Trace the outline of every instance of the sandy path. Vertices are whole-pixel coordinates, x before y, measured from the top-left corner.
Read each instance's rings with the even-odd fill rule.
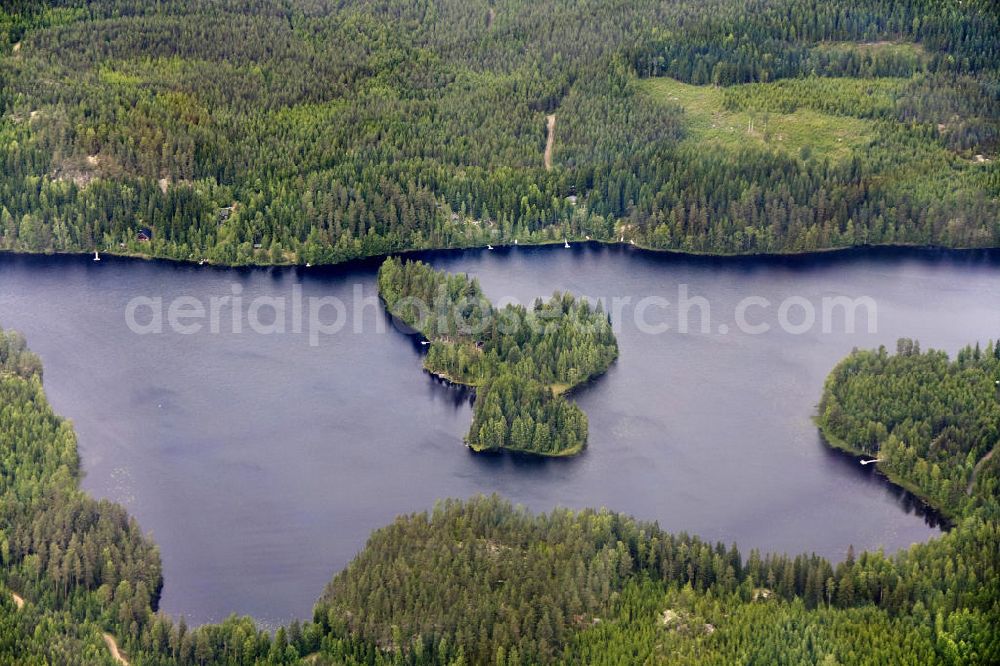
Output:
[[[124,657],[119,650],[116,639],[109,633],[104,633],[103,638],[109,650],[116,662],[125,666],[129,666],[129,662]],[[22,609],[25,603],[24,599],[14,592],[10,592],[14,602],[18,610]]]
[[[992,458],[994,454],[1000,447],[1000,442],[995,447],[985,454],[978,462],[975,466],[969,483],[967,489],[967,494],[972,495],[976,479],[979,472],[983,465],[987,463]]]
[[[104,633],[103,636],[105,642],[115,661],[124,666],[128,666],[129,663],[120,652],[115,637],[109,633]]]
[[[544,162],[546,170],[551,170],[552,166],[552,154],[554,143],[554,134],[556,119],[556,114],[550,114],[546,116],[547,122],[547,138],[544,156]]]

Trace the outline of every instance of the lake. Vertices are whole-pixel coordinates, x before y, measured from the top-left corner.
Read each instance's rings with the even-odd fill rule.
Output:
[[[87,492],[123,503],[161,548],[165,580],[161,608],[192,623],[222,620],[229,613],[251,614],[266,626],[308,616],[325,583],[364,546],[368,533],[398,515],[430,508],[436,499],[495,492],[536,510],[605,506],[748,550],[813,551],[839,561],[848,547],[897,549],[931,538],[941,529],[909,496],[888,485],[873,469],[824,446],[811,420],[828,370],[854,347],[890,346],[903,335],[952,353],[966,343],[1000,335],[1000,253],[885,250],[796,257],[715,259],[653,253],[622,246],[582,245],[418,253],[436,267],[477,276],[489,297],[527,302],[558,289],[606,301],[618,331],[620,357],[608,373],[573,395],[590,419],[589,447],[579,458],[551,460],[470,453],[461,442],[471,420],[470,393],[441,384],[422,371],[420,342],[393,328],[376,300],[376,261],[328,268],[228,269],[123,259],[0,255],[0,326],[21,330],[44,361],[46,389],[55,410],[75,423]],[[823,305],[837,298],[865,299],[850,334],[845,313]],[[174,315],[215,308],[215,322],[185,334],[197,317],[170,317],[169,306],[183,296]],[[234,295],[258,309],[232,319]],[[278,302],[286,304],[286,332],[275,332]],[[163,332],[154,332],[158,302]]]

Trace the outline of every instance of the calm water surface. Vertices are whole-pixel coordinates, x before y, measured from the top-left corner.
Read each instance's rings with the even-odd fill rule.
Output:
[[[710,329],[702,332],[698,309],[692,309],[693,333],[679,334],[677,311],[653,306],[644,312],[650,324],[670,323],[670,332],[642,333],[629,306],[616,319],[622,355],[608,374],[575,395],[590,418],[590,446],[576,459],[539,461],[503,455],[474,456],[461,445],[472,415],[467,395],[431,379],[420,369],[420,345],[390,326],[374,300],[376,263],[326,269],[233,270],[108,258],[97,264],[84,257],[0,257],[0,326],[22,330],[45,363],[45,385],[54,408],[76,424],[87,492],[123,503],[160,544],[166,578],[161,608],[195,623],[220,620],[230,613],[252,614],[266,625],[308,615],[325,582],[362,548],[369,532],[400,514],[431,508],[435,499],[496,492],[533,508],[606,506],[659,522],[665,528],[766,550],[811,551],[839,560],[849,546],[895,550],[934,535],[938,529],[909,498],[854,461],[824,448],[811,421],[826,373],[854,347],[892,346],[901,335],[953,352],[968,342],[1000,334],[1000,258],[998,254],[890,251],[792,259],[704,259],[654,254],[623,247],[578,246],[423,254],[437,267],[476,275],[491,298],[512,297],[524,302],[559,289],[606,300],[658,296],[677,304],[680,286],[710,302]],[[290,298],[297,284],[303,298],[337,296],[347,303],[348,326],[312,347],[305,332],[266,335],[224,327],[221,333],[135,335],[125,323],[126,304],[135,296],[208,298],[231,295],[238,284],[246,301],[263,295]],[[777,305],[789,297],[805,298],[820,313],[824,296],[872,297],[877,305],[877,333],[869,334],[863,316],[854,335],[835,322],[831,333],[823,333],[821,323],[799,335],[777,331]],[[737,331],[735,305],[750,295],[769,299],[772,308],[750,308],[748,318],[776,329],[758,336]],[[352,307],[356,288],[368,301]],[[803,311],[793,308],[790,318],[798,324]]]

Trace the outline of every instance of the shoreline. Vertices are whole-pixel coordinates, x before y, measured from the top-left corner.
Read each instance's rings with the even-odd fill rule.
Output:
[[[476,453],[495,453],[500,454],[506,452],[529,456],[536,456],[544,458],[564,458],[573,457],[583,452],[587,445],[584,443],[574,447],[553,453],[544,453],[511,447],[489,448],[476,447],[471,445],[463,438],[466,448]],[[456,379],[445,373],[432,370],[424,364],[422,370],[436,380],[443,382],[451,388],[455,388],[463,390],[471,390],[473,395],[473,401],[476,397],[476,391],[482,385],[463,382]],[[562,395],[567,395],[581,386],[591,381],[597,377],[589,377],[585,381],[572,385],[556,384],[548,387],[552,392],[554,397]],[[423,336],[420,332],[416,334]]]
[[[492,452],[510,452],[522,455],[550,458],[564,458],[579,455],[587,446],[590,432],[587,437],[579,445],[553,452],[542,452],[506,446],[494,447],[476,446],[470,443],[468,435],[462,439],[466,447],[475,453]],[[477,382],[455,377],[444,371],[430,367],[428,363],[429,357],[425,351],[421,364],[422,370],[436,380],[445,384],[450,388],[471,391],[473,406],[478,397],[478,390],[487,382]],[[542,384],[549,392],[552,399],[569,396],[581,386],[588,384],[606,373],[619,357],[620,351],[616,342],[614,356],[600,372],[588,376],[574,383],[562,383]],[[432,339],[423,331],[408,323],[393,311],[382,294],[380,285],[379,301],[392,322],[404,333],[411,337],[417,336],[421,341],[421,346],[437,343],[452,344],[445,338]],[[376,282],[380,281],[381,269]]]
[[[1000,245],[977,247],[906,243],[868,244],[814,249],[765,252],[714,252],[661,248],[610,239],[569,238],[570,245],[617,247],[636,250],[644,253],[682,258],[709,259],[728,261],[751,260],[779,260],[839,257],[878,252],[913,252],[918,254],[943,253],[970,255],[977,253],[997,254],[1000,259]],[[147,262],[161,262],[181,266],[195,266],[214,269],[297,269],[351,267],[381,263],[385,258],[426,253],[446,253],[488,249],[477,243],[403,249],[388,253],[361,256],[330,263],[319,263],[308,266],[304,263],[218,263],[207,260],[186,259],[154,254],[102,250],[103,254],[110,258]],[[90,257],[93,251],[73,250],[43,250],[39,251],[0,249],[0,256],[27,257]],[[502,242],[492,247],[498,250],[510,250],[518,248],[535,248],[559,245],[565,241],[553,240],[528,241],[517,244]]]
[[[929,498],[923,495],[918,487],[877,463],[874,463],[876,473],[880,474],[891,484],[907,492],[920,502],[926,510],[930,512],[939,520],[944,531],[948,531],[954,527],[959,518],[946,508],[939,506]],[[832,449],[853,457],[857,460],[864,458],[876,457],[853,447],[832,433],[817,414],[812,420],[817,427],[824,443]]]
[[[535,451],[510,447],[492,448],[481,448],[475,447],[466,443],[465,446],[471,451],[477,454],[487,453],[488,454],[514,454],[529,457],[552,458],[569,458],[574,457],[582,453],[586,448],[586,444],[582,444],[562,451],[550,453],[542,453]]]

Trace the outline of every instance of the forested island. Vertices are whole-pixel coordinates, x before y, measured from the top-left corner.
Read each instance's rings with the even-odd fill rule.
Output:
[[[797,252],[880,244],[1000,246],[999,98],[1000,18],[994,0],[849,0],[568,2],[476,1],[176,0],[8,0],[0,12],[0,248],[23,252],[109,252],[228,264],[330,263],[410,249],[537,243],[586,238],[668,250],[720,254]]]
[[[423,364],[428,371],[451,382],[476,387],[473,422],[465,442],[475,451],[502,449],[548,456],[565,456],[579,453],[586,443],[588,427],[585,413],[562,394],[605,372],[619,353],[610,319],[600,305],[557,292],[547,303],[538,298],[531,308],[510,304],[499,310],[487,300],[476,280],[439,271],[422,262],[388,258],[381,266],[377,278],[379,293],[390,313],[427,338],[429,348]]]
[[[831,374],[824,403],[829,415],[835,393],[842,413],[830,425],[849,438],[856,424],[867,424],[919,453],[916,465],[889,465],[895,479],[914,488],[954,517],[950,532],[893,555],[849,550],[837,565],[815,555],[764,555],[679,534],[607,510],[534,514],[496,497],[441,501],[432,511],[404,516],[373,534],[365,550],[331,582],[317,603],[312,620],[265,633],[246,617],[191,629],[155,611],[162,581],[158,551],[119,505],[90,499],[78,489],[78,463],[73,429],[51,412],[42,388],[42,366],[18,335],[0,331],[0,513],[0,662],[26,664],[116,664],[109,643],[132,664],[262,664],[425,665],[564,663],[568,664],[790,662],[834,664],[903,663],[990,664],[1000,660],[1000,644],[995,629],[1000,606],[1000,503],[997,459],[982,455],[970,479],[968,461],[980,454],[997,406],[996,394],[983,396],[982,372],[997,381],[996,343],[965,349],[953,363],[938,352],[920,353],[915,342],[901,341],[896,357],[883,351],[854,353]],[[959,406],[957,417],[945,415],[946,442],[924,452],[924,427],[901,416],[913,402]],[[956,378],[968,379],[976,398],[955,404]],[[971,481],[963,493],[941,493],[945,480]],[[899,371],[912,366],[918,379],[910,384]],[[940,469],[925,474],[921,460]]]

